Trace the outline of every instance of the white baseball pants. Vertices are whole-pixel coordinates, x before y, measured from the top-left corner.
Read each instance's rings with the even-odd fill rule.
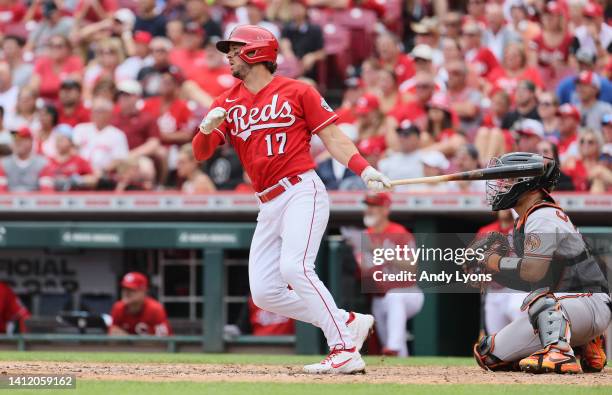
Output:
[[[290,187],[281,195],[269,202],[261,203],[256,227],[251,246],[249,260],[249,279],[251,292],[254,303],[262,309],[284,316],[312,324],[322,329],[330,348],[339,345],[345,348],[353,348],[353,343],[346,324],[349,314],[345,311],[338,308],[330,293],[315,273],[315,261],[322,237],[325,231],[329,216],[329,199],[324,185],[315,172],[312,170],[300,175],[302,181]]]
[[[391,290],[381,297],[377,296],[372,298],[372,311],[375,318],[376,331],[383,346],[391,350],[398,351],[398,356],[404,357],[408,356],[407,339],[406,335],[407,331],[406,327],[407,321],[420,312],[423,306],[424,298],[422,291],[415,289],[411,290],[407,290],[399,288]]]

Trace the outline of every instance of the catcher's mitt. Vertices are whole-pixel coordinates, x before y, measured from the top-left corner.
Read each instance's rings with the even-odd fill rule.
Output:
[[[478,237],[477,236],[467,248],[477,251],[478,250],[483,251],[483,259],[479,260],[476,256],[475,258],[467,261],[462,265],[464,273],[473,274],[482,274],[486,273],[486,264],[489,258],[493,253],[503,257],[507,256],[510,250],[510,247],[507,236],[497,232],[492,232],[484,236]],[[482,289],[482,283],[480,282],[470,283],[471,286]]]

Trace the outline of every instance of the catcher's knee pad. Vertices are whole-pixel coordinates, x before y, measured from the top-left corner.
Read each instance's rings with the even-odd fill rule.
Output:
[[[564,348],[569,348],[570,329],[569,321],[564,310],[554,294],[550,292],[549,288],[542,288],[529,293],[523,302],[521,309],[523,311],[528,309],[528,313],[531,325],[538,333],[543,348],[554,344]]]
[[[517,366],[516,362],[503,361],[494,355],[492,354],[495,343],[495,335],[491,336],[484,336],[481,340],[474,344],[473,351],[474,358],[479,366],[485,370],[496,371],[512,371],[517,370]]]

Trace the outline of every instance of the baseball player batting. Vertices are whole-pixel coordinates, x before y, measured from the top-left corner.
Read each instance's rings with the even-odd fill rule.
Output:
[[[324,185],[314,171],[315,164],[309,152],[311,135],[319,136],[332,156],[362,178],[369,189],[380,190],[390,187],[390,180],[367,163],[353,144],[334,123],[338,117],[314,88],[302,82],[274,75],[279,44],[271,32],[258,26],[245,25],[234,28],[228,40],[218,41],[216,48],[227,55],[233,75],[241,81],[218,97],[213,103],[192,143],[195,156],[199,161],[209,158],[220,144],[228,142],[232,145],[252,182],[261,206],[249,255],[249,282],[254,303],[262,309],[312,324],[322,329],[331,351],[322,362],[305,366],[304,370],[309,373],[353,373],[365,371],[365,364],[359,352],[374,323],[373,316],[347,312],[337,307],[331,295],[315,273],[315,258],[329,218],[329,201]]]
[[[611,309],[608,283],[601,268],[568,216],[549,194],[556,184],[560,173],[557,165],[553,160],[529,153],[509,153],[492,162],[491,167],[544,162],[544,174],[539,176],[487,181],[487,200],[494,211],[512,208],[519,214],[513,229],[513,248],[517,257],[506,256],[510,249],[505,238],[492,237],[496,242],[490,243],[480,268],[492,274],[495,281],[515,289],[531,290],[520,308],[529,314],[515,320],[495,334],[483,337],[474,347],[474,355],[479,365],[486,370],[520,370],[533,373],[576,373],[601,371],[606,363],[602,335],[610,323]]]

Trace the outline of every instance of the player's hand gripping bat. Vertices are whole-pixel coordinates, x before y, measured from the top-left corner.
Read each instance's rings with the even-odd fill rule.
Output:
[[[544,162],[540,163],[513,165],[501,166],[481,169],[444,175],[436,176],[394,180],[390,181],[392,186],[415,184],[424,184],[454,181],[477,180],[511,179],[511,178],[532,177],[544,174],[545,167]]]
[[[204,134],[209,134],[217,127],[222,123],[226,115],[226,111],[221,107],[216,107],[210,110],[199,126],[200,132]]]

